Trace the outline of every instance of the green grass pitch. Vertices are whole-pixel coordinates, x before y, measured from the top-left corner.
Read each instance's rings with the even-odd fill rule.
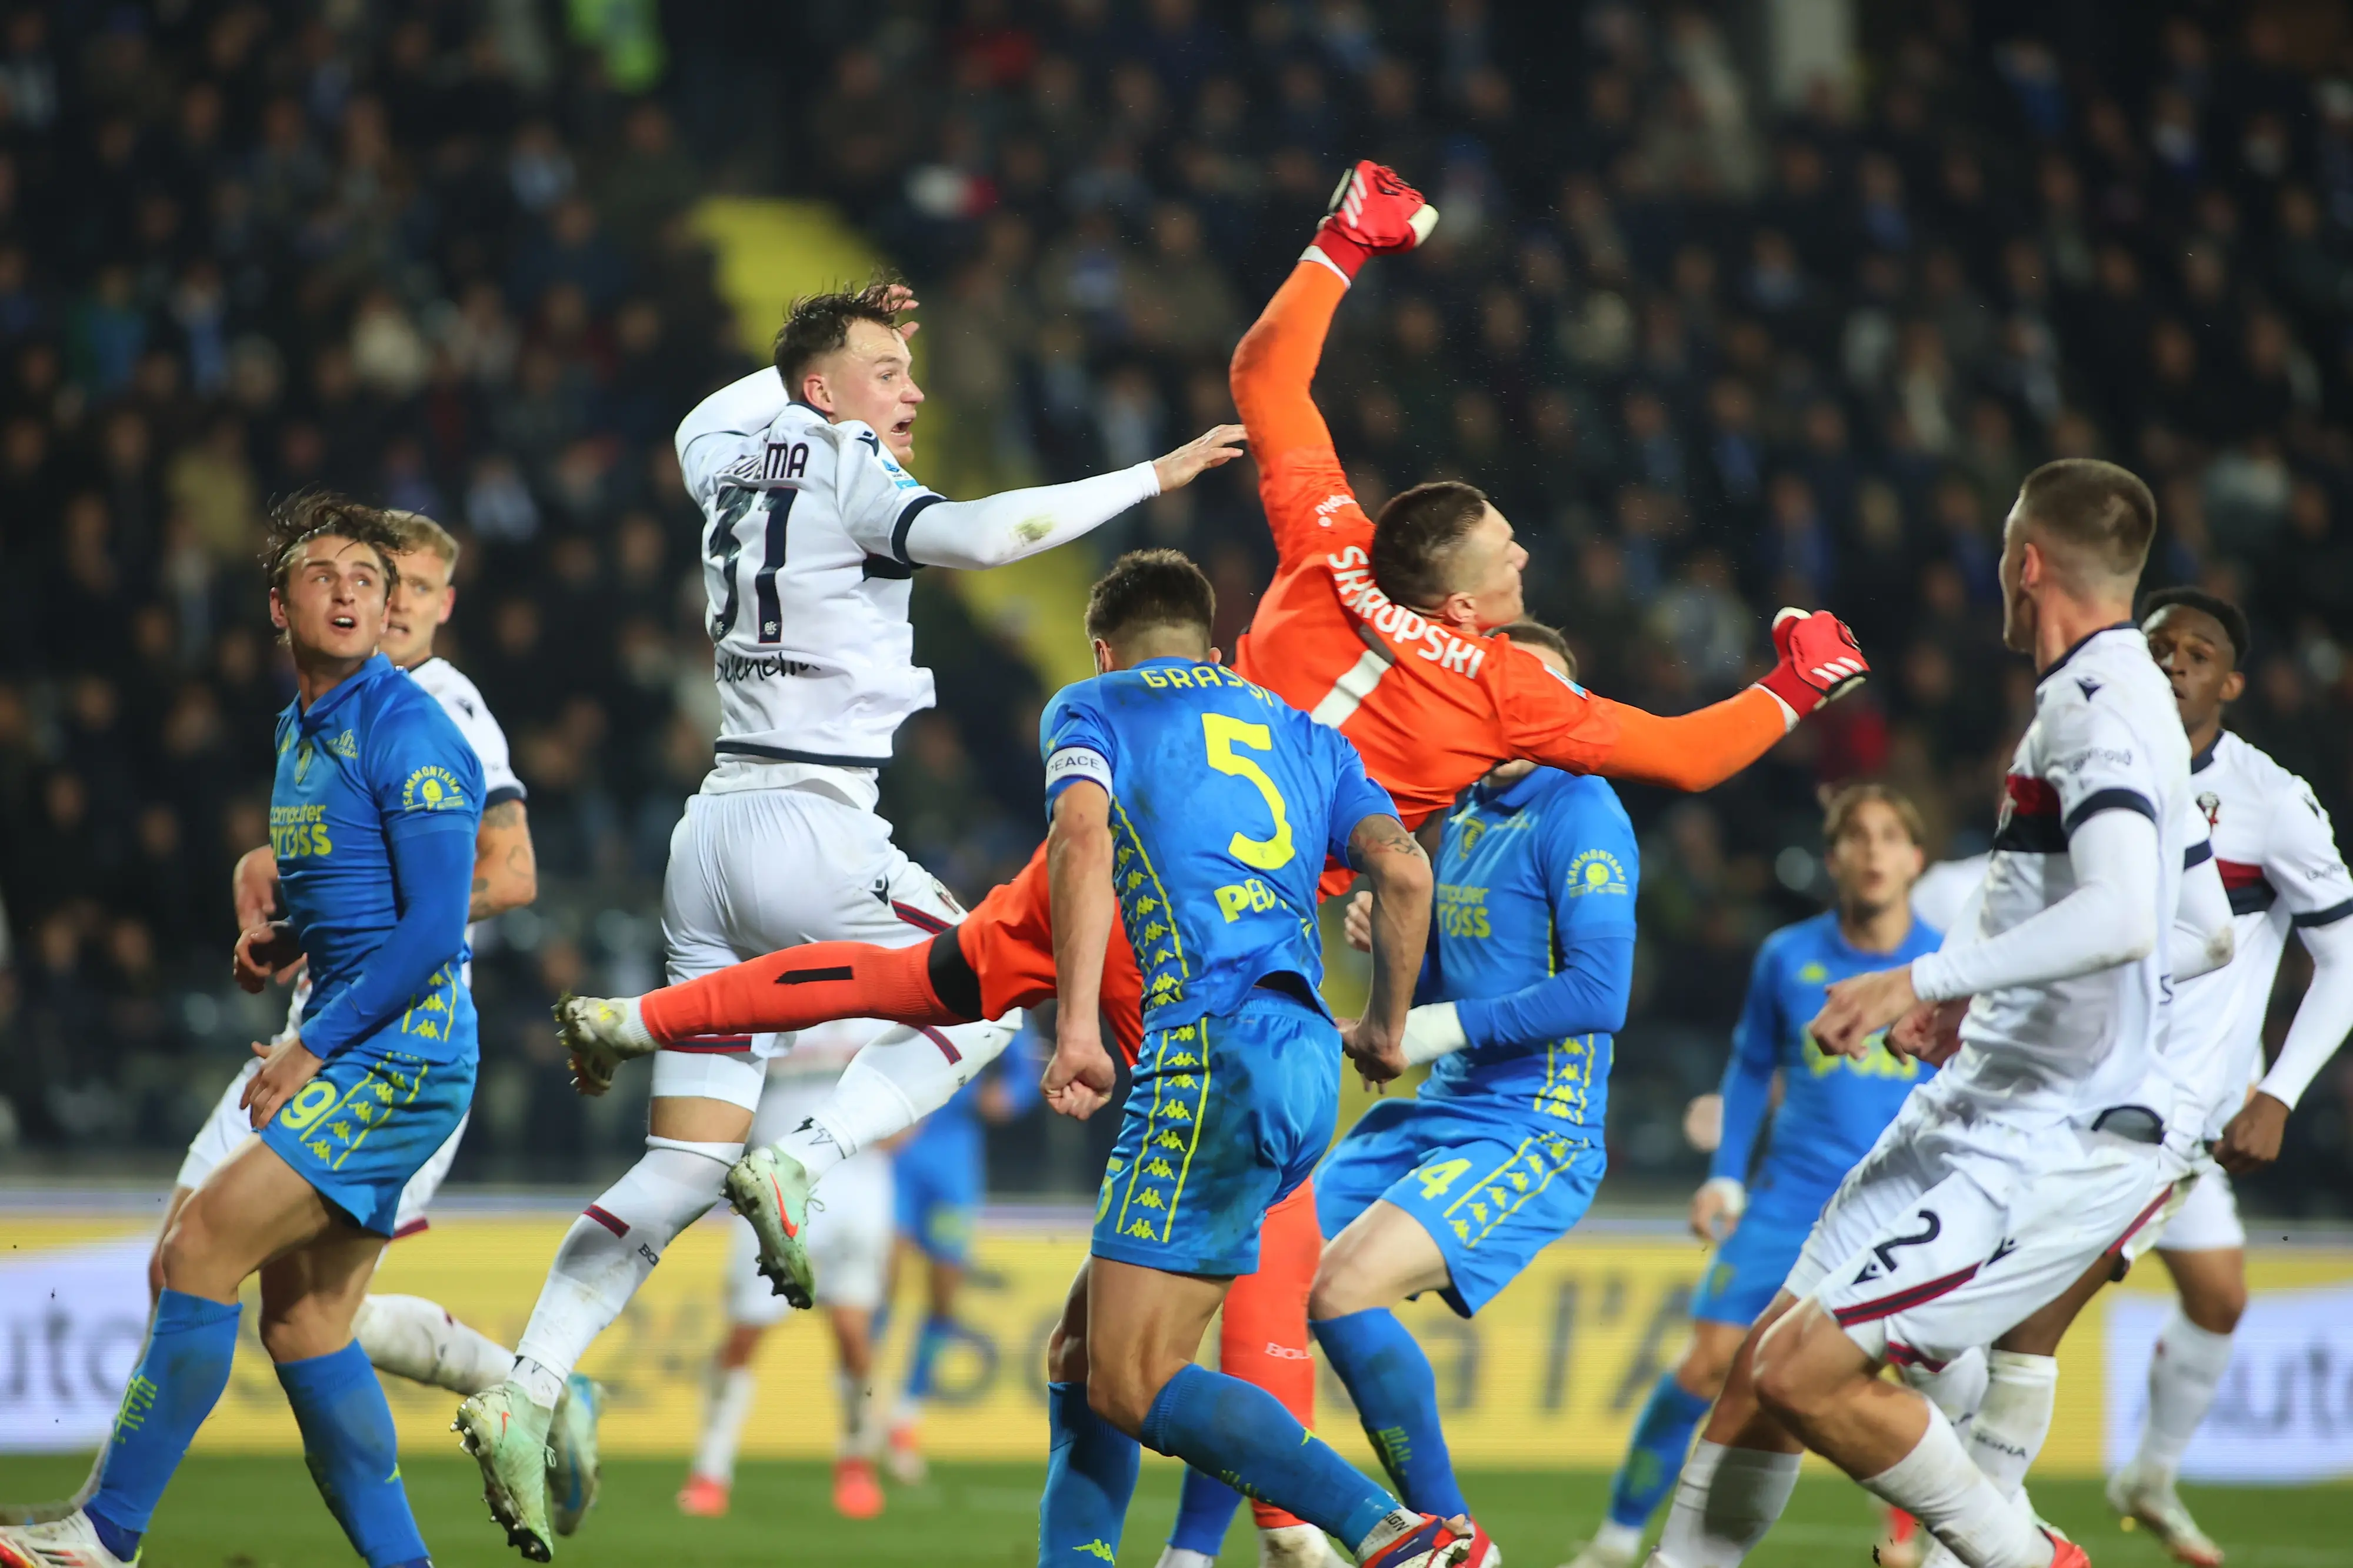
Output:
[[[890,1488],[890,1507],[879,1520],[853,1524],[832,1514],[828,1469],[814,1464],[746,1463],[736,1485],[733,1513],[720,1521],[681,1519],[670,1501],[684,1466],[673,1460],[608,1461],[602,1500],[579,1535],[560,1544],[555,1563],[590,1568],[662,1563],[680,1568],[772,1568],[786,1563],[831,1563],[867,1568],[1017,1567],[1033,1563],[1039,1465],[940,1465],[926,1486]],[[354,1563],[296,1457],[191,1458],[174,1483],[142,1558],[142,1568],[302,1568]],[[2353,1568],[2353,1487],[2282,1489],[2185,1488],[2185,1497],[2237,1568]],[[1486,1472],[1466,1474],[1465,1489],[1514,1568],[1550,1568],[1565,1560],[1599,1518],[1608,1482],[1599,1473]],[[403,1471],[438,1568],[483,1568],[521,1563],[486,1516],[475,1467],[459,1457],[410,1455]],[[1749,1562],[1757,1568],[1869,1567],[1876,1521],[1869,1498],[1849,1484],[1810,1478],[1800,1486],[1787,1518]],[[2042,1510],[2076,1533],[2101,1568],[2149,1568],[2167,1561],[2144,1534],[2123,1534],[2106,1516],[2094,1481],[2042,1481],[2033,1491]],[[1172,1464],[1147,1462],[1119,1562],[1151,1568],[1173,1514],[1179,1472]],[[0,1459],[0,1496],[22,1500],[69,1491],[87,1472],[81,1458]],[[1228,1539],[1222,1563],[1256,1563],[1245,1512]]]

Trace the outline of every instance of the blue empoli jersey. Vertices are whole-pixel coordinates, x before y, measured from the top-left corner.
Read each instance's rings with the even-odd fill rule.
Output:
[[[1604,1120],[1613,1037],[1596,1031],[1549,1038],[1531,1035],[1523,1022],[1558,1010],[1543,993],[1514,998],[1561,971],[1566,956],[1599,938],[1633,942],[1640,860],[1631,822],[1605,780],[1540,768],[1499,791],[1475,785],[1447,821],[1440,851],[1430,954],[1422,999],[1456,1001],[1470,1047],[1439,1060],[1418,1092],[1421,1098],[1497,1100],[1599,1133]],[[1609,1012],[1623,1016],[1623,992],[1613,985]],[[1588,1011],[1596,998],[1587,998],[1569,1011]]]
[[[279,715],[270,816],[272,845],[287,909],[308,960],[312,993],[304,1018],[305,1043],[323,1055],[353,1037],[344,1026],[351,1008],[335,1006],[398,921],[404,903],[394,868],[393,846],[412,835],[460,834],[471,845],[481,813],[482,774],[475,752],[437,701],[379,653],[303,711],[298,700]],[[448,1038],[447,1000],[432,986],[417,999],[420,1008],[440,1004],[442,1022],[420,1016],[403,1031],[401,1048],[427,1059],[455,1059],[474,1050],[470,1031],[455,1042]],[[451,985],[467,955],[462,935],[443,962]],[[324,1016],[328,1037],[313,1040],[311,1026]]]
[[[1765,1170],[1778,1179],[1832,1188],[1873,1144],[1915,1084],[1933,1069],[1888,1051],[1883,1034],[1872,1036],[1868,1055],[1856,1058],[1823,1054],[1806,1028],[1824,1005],[1831,983],[1905,963],[1938,947],[1942,934],[1916,920],[1894,952],[1858,951],[1841,937],[1834,910],[1775,931],[1760,945],[1724,1080],[1723,1138],[1711,1164],[1711,1175],[1746,1181],[1765,1110],[1770,1077],[1777,1067],[1783,1074],[1783,1099],[1774,1121]]]
[[[1050,700],[1040,721],[1049,805],[1072,782],[1090,779],[1111,794],[1115,888],[1144,984],[1143,1018],[1147,1030],[1232,1013],[1261,977],[1296,974],[1313,994],[1323,976],[1316,888],[1327,856],[1345,857],[1349,835],[1365,817],[1396,814],[1388,795],[1366,777],[1351,742],[1228,668],[1182,658],[1158,658],[1066,687]]]

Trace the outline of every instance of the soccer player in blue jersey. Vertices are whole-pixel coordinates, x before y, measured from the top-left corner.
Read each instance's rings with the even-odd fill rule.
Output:
[[[1433,938],[1404,1039],[1406,1061],[1436,1063],[1415,1096],[1376,1103],[1324,1161],[1315,1176],[1319,1224],[1328,1242],[1309,1300],[1310,1327],[1409,1507],[1446,1518],[1469,1513],[1451,1467],[1428,1358],[1390,1310],[1398,1300],[1435,1289],[1456,1313],[1470,1318],[1585,1213],[1607,1167],[1602,1129],[1613,1036],[1624,1024],[1632,976],[1639,859],[1631,824],[1608,782],[1516,761],[1501,764],[1470,790],[1446,821],[1438,859]],[[1521,622],[1499,630],[1567,680],[1573,675],[1567,647],[1550,628]],[[1360,900],[1349,921],[1351,942],[1367,943],[1370,910]]]
[[[1123,920],[1143,977],[1145,1040],[1101,1192],[1091,1252],[1049,1349],[1051,1449],[1038,1554],[1041,1567],[1114,1556],[1143,1444],[1219,1476],[1328,1531],[1377,1568],[1451,1568],[1487,1545],[1467,1520],[1443,1521],[1409,1511],[1306,1431],[1272,1394],[1191,1360],[1233,1277],[1254,1271],[1265,1211],[1304,1181],[1332,1136],[1343,1048],[1380,1077],[1393,1076],[1428,925],[1430,865],[1348,741],[1219,665],[1210,641],[1215,597],[1198,568],[1173,551],[1124,555],[1091,594],[1086,620],[1100,676],[1058,692],[1040,723],[1050,816],[1048,859],[1060,1002],[1056,1051],[1042,1085],[1055,1110],[1082,1117],[1106,1104],[1114,1072],[1101,1038],[1098,1004],[1104,949],[1114,916]],[[1343,1032],[1323,1006],[1315,890],[1327,856],[1346,858],[1372,882],[1373,980],[1366,1017]]]
[[[955,1315],[956,1302],[968,1264],[978,1209],[986,1194],[986,1126],[1008,1121],[1029,1110],[1039,1099],[1033,1061],[1020,1049],[1009,1048],[938,1110],[892,1155],[899,1263],[920,1255],[926,1275],[926,1310],[918,1328],[905,1379],[889,1429],[888,1458],[893,1475],[902,1482],[920,1482],[926,1469],[921,1449],[919,1427],[940,1354],[951,1344],[971,1335]]]
[[[1760,946],[1722,1084],[1722,1137],[1690,1214],[1694,1233],[1717,1247],[1693,1300],[1694,1335],[1678,1366],[1662,1374],[1634,1427],[1629,1453],[1615,1476],[1607,1521],[1569,1568],[1624,1568],[1635,1561],[1649,1518],[1671,1489],[1746,1333],[1786,1279],[1825,1202],[1889,1123],[1915,1085],[1932,1070],[1875,1040],[1860,1058],[1822,1053],[1807,1031],[1832,983],[1936,951],[1943,936],[1911,914],[1908,893],[1924,868],[1923,828],[1912,801],[1883,784],[1859,784],[1837,790],[1824,810],[1826,868],[1836,892],[1835,908],[1773,933]],[[1767,1151],[1750,1173],[1777,1073],[1783,1089]]]
[[[239,984],[259,992],[272,972],[307,958],[313,993],[297,1030],[256,1051],[267,1058],[243,1096],[259,1136],[232,1155],[181,1208],[162,1247],[162,1287],[144,1352],[130,1381],[95,1497],[58,1522],[0,1531],[0,1563],[12,1568],[114,1568],[135,1562],[153,1510],[195,1431],[224,1391],[236,1346],[242,1280],[260,1274],[261,1335],[296,1416],[311,1471],[338,1521],[370,1568],[411,1568],[428,1560],[399,1478],[394,1427],[381,1386],[350,1327],[407,1183],[455,1129],[469,1106],[478,1056],[471,1001],[459,977],[483,784],[475,752],[434,699],[377,652],[398,538],[379,511],[315,493],[286,505],[274,521],[269,556],[271,616],[292,653],[299,696],[279,719],[270,823],[288,920],[242,931],[233,959]]]

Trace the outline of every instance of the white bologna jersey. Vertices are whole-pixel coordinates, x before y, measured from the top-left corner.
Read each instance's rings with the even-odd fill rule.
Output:
[[[2036,684],[2036,713],[2013,755],[1985,877],[1978,937],[1998,936],[2063,900],[2076,886],[2067,842],[2078,825],[2102,810],[2128,809],[2150,816],[2158,832],[2160,860],[2153,950],[2141,960],[2043,984],[2010,987],[1977,994],[1961,1028],[1965,1049],[1921,1092],[1976,1102],[2012,1121],[2090,1121],[2108,1107],[2137,1102],[2171,1120],[2179,1096],[2158,1064],[2169,986],[2165,935],[2172,927],[2194,816],[2189,799],[2189,748],[2170,689],[2138,629],[2127,622],[2093,634],[2047,670]]]
[[[723,719],[715,750],[723,766],[704,787],[763,787],[794,780],[769,769],[749,779],[725,769],[731,760],[862,772],[854,804],[872,807],[872,771],[890,762],[894,733],[910,715],[934,703],[933,676],[913,663],[907,529],[924,508],[943,499],[904,471],[863,422],[829,423],[814,409],[786,401],[778,374],[770,367],[706,397],[680,426],[675,441],[686,487],[704,513],[703,568]]]
[[[447,712],[479,757],[484,778],[484,809],[527,797],[527,791],[512,768],[507,738],[473,682],[444,658],[436,656],[408,671],[410,678],[426,689]]]
[[[2336,843],[2330,820],[2304,780],[2232,732],[2223,731],[2210,751],[2192,761],[2192,805],[2203,816],[2234,918],[2235,956],[2225,967],[2178,985],[2168,1056],[2177,1076],[2208,1107],[2203,1136],[2215,1137],[2242,1103],[2245,1089],[2262,1071],[2262,1030],[2279,962],[2289,929],[2318,926],[2353,916],[2353,881]]]

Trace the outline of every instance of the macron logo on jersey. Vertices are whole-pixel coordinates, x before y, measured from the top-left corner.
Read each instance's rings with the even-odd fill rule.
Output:
[[[1485,648],[1457,636],[1412,611],[1389,600],[1372,580],[1367,552],[1353,544],[1326,559],[1341,603],[1381,635],[1404,647],[1414,647],[1418,656],[1448,670],[1475,679],[1483,662]]]

